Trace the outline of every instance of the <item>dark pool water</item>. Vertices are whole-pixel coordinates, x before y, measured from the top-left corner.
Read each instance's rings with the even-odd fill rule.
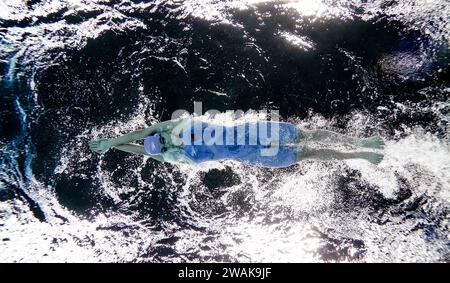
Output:
[[[401,261],[424,262],[449,261],[448,214],[450,192],[449,101],[450,85],[449,8],[445,0],[413,5],[408,1],[204,1],[80,1],[69,4],[54,0],[17,1],[7,0],[0,7],[0,162],[0,261],[97,261],[178,262],[192,261],[257,262],[346,261],[380,262]],[[202,101],[204,110],[278,110],[282,119],[310,129],[321,128],[362,137],[378,134],[386,140],[385,160],[377,167],[361,161],[329,162],[306,161],[286,169],[263,169],[228,161],[211,163],[200,167],[175,166],[116,151],[99,156],[89,151],[87,141],[101,136],[112,137],[170,118],[173,111],[181,108],[193,112],[194,101]],[[230,118],[225,114],[218,120]]]

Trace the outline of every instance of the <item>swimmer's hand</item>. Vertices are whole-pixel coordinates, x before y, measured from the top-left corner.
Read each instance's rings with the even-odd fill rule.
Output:
[[[93,140],[89,142],[89,148],[93,151],[99,154],[102,154],[106,152],[110,149],[111,145],[109,140],[107,139],[100,139],[96,140]]]
[[[383,149],[385,145],[385,144],[381,138],[382,137],[377,136],[373,136],[365,139],[361,142],[361,146],[370,148],[379,149]]]

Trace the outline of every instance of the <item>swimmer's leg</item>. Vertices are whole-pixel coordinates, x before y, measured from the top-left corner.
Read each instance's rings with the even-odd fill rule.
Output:
[[[368,161],[373,164],[379,164],[383,158],[383,155],[378,153],[372,152],[342,152],[334,150],[328,149],[317,149],[311,148],[304,146],[300,146],[297,152],[297,161],[308,160],[308,159],[327,160],[338,159],[336,160],[355,159],[364,159]]]
[[[330,131],[326,130],[308,130],[298,129],[298,135],[299,141],[303,143],[312,141],[314,142],[335,143],[348,144],[356,146],[366,147],[370,148],[381,149],[384,147],[384,143],[379,136],[374,136],[367,138],[358,138],[344,135]]]

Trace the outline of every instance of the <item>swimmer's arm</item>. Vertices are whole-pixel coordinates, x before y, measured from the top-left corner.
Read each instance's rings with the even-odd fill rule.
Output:
[[[197,163],[194,162],[190,159],[184,156],[183,156],[179,158],[179,163],[192,165],[196,165]]]
[[[147,128],[135,131],[134,132],[117,137],[118,138],[109,139],[108,142],[109,147],[117,147],[117,146],[130,143],[134,141],[144,139],[160,130],[164,130],[168,128],[171,128],[177,125],[180,121],[178,120],[169,120],[167,121],[161,122],[153,125]]]
[[[188,158],[182,153],[178,153],[173,155],[175,156],[173,163],[184,164],[195,165],[196,163],[192,161],[192,160]]]
[[[143,146],[132,144],[126,144],[122,145],[119,145],[114,147],[114,148],[125,152],[144,155],[149,156],[149,157],[161,162],[177,163],[188,164],[196,164],[193,162],[182,154],[179,150],[175,149],[170,150],[166,153],[162,155],[149,155],[145,150]]]
[[[197,164],[185,156],[183,152],[176,148],[171,148],[173,149],[170,149],[162,155],[165,161],[170,163],[177,164],[191,164],[189,165]]]
[[[131,144],[124,144],[122,145],[114,146],[114,148],[125,152],[139,154],[145,155],[150,157],[158,161],[163,162],[165,161],[163,157],[160,155],[149,155],[145,150],[143,146]]]

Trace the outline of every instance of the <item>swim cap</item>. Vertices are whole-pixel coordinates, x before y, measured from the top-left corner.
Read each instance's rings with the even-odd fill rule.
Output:
[[[144,148],[147,153],[151,155],[156,155],[161,153],[161,145],[160,140],[160,136],[158,133],[151,136],[148,136],[144,141]]]

